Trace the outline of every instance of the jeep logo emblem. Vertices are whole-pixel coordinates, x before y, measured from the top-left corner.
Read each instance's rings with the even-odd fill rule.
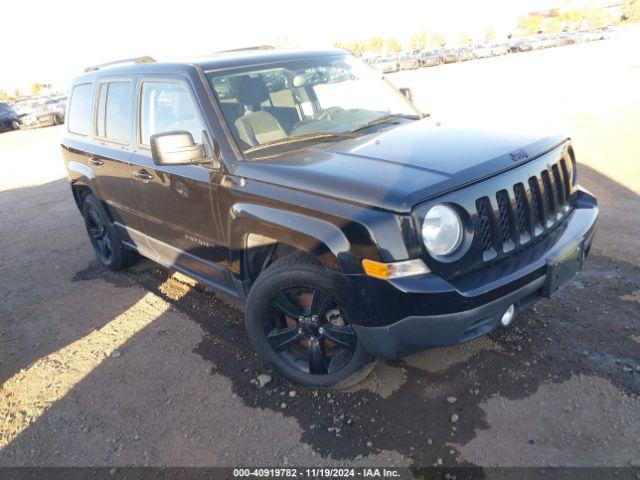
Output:
[[[518,161],[523,160],[528,158],[528,154],[523,150],[518,150],[520,151],[510,153],[510,156],[513,161]]]

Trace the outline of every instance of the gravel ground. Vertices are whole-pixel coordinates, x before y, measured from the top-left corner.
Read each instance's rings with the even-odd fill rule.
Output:
[[[535,111],[545,124],[557,123],[572,135],[579,160],[581,182],[599,197],[602,209],[600,229],[584,271],[553,300],[544,300],[520,315],[514,327],[458,347],[432,350],[394,362],[379,362],[372,376],[352,391],[329,392],[300,388],[265,370],[253,354],[243,330],[241,311],[189,279],[145,261],[124,274],[106,271],[96,262],[62,172],[58,143],[61,127],[4,133],[0,137],[0,465],[111,466],[137,465],[188,466],[282,465],[497,466],[640,466],[640,407],[640,143],[640,59],[638,30],[627,30],[608,41],[400,73],[390,77],[399,86],[412,86],[418,106],[445,120],[462,116],[472,122],[519,118],[530,124]]]

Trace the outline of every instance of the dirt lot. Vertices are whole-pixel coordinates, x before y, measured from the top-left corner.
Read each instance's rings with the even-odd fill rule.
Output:
[[[274,374],[267,386],[257,386],[256,377],[265,372],[253,354],[243,331],[241,312],[190,280],[145,261],[128,273],[110,273],[97,265],[64,177],[57,143],[63,126],[0,134],[0,465],[114,466],[121,465],[381,465],[426,466],[435,464],[493,466],[640,465],[640,110],[640,32],[628,29],[612,40],[400,73],[390,76],[398,86],[412,86],[418,106],[444,121],[456,119],[487,123],[506,121],[516,126],[539,123],[565,129],[575,140],[581,182],[601,199],[601,226],[585,270],[556,299],[543,301],[519,317],[515,327],[459,347],[428,351],[397,362],[380,362],[371,378],[352,392],[327,392],[295,387]]]

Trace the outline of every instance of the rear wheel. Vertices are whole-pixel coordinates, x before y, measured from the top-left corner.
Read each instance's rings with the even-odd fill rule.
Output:
[[[253,286],[247,299],[246,326],[250,340],[264,362],[294,382],[316,387],[333,387],[344,388],[354,385],[366,377],[374,366],[372,358],[359,343],[354,329],[349,320],[347,313],[341,305],[334,285],[324,268],[315,258],[306,256],[294,256],[279,260],[260,275]]]
[[[139,258],[138,254],[124,246],[120,239],[117,231],[114,226],[110,221],[108,214],[102,203],[94,195],[88,194],[83,202],[83,214],[87,231],[92,245],[98,258],[104,266],[112,270],[120,270],[129,267],[136,263]]]

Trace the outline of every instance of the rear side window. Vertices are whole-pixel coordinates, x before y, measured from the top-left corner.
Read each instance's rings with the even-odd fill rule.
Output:
[[[96,135],[100,137],[121,142],[128,142],[130,135],[131,120],[130,115],[131,85],[129,82],[117,81],[101,84],[98,99],[97,117],[96,126]]]
[[[91,127],[91,103],[92,84],[81,84],[75,86],[72,91],[68,117],[68,128],[69,132],[85,135],[89,134]]]
[[[186,89],[182,84],[169,82],[155,82],[147,81],[142,84],[140,111],[140,144],[149,145],[151,135],[168,131],[186,131],[191,133],[196,143],[201,143],[203,127],[200,121],[191,97]]]

